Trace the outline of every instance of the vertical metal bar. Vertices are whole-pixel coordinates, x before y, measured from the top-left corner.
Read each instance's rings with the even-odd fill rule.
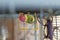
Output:
[[[56,40],[58,40],[58,30],[56,30],[56,36],[57,34]],[[55,16],[56,26],[57,28],[57,16]]]
[[[26,35],[25,34],[25,30],[20,30],[23,31],[24,31],[24,35],[23,33],[24,37],[23,36],[22,40],[25,40],[26,36],[25,38]],[[24,28],[25,28],[25,24],[23,23]]]
[[[35,27],[34,28],[36,29],[37,17],[36,12],[35,14]],[[37,33],[35,29],[35,40],[37,40]]]
[[[40,40],[44,40],[43,29],[43,25],[42,21],[43,15],[43,10],[41,10],[40,17],[41,24],[40,25]]]

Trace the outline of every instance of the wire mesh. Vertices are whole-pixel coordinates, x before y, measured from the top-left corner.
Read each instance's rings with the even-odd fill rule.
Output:
[[[54,31],[54,36],[52,36],[56,39],[53,40],[60,40],[60,23],[59,19],[60,21],[60,16],[57,16],[53,17],[53,28],[55,26],[54,30],[53,33]]]

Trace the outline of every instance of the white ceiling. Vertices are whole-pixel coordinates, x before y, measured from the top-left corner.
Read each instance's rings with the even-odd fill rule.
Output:
[[[9,7],[14,6],[18,6],[21,7],[19,6],[23,7],[21,6],[28,7],[45,7],[43,6],[50,7],[60,7],[60,0],[0,0],[0,7],[3,6],[11,6]]]

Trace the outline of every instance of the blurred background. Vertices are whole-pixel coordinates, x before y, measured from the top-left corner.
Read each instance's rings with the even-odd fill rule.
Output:
[[[29,11],[33,16],[35,11],[37,15],[40,18],[42,12],[42,15],[44,15],[45,17],[48,17],[49,16],[49,17],[52,16],[53,17],[53,23],[52,24],[53,24],[53,29],[54,27],[58,27],[59,28],[60,27],[60,21],[59,21],[60,20],[60,0],[0,0],[0,30],[2,30],[5,27],[5,29],[7,29],[8,31],[6,31],[7,34],[9,34],[9,37],[6,40],[14,40],[14,33],[15,31],[14,31],[14,25],[16,24],[14,23],[15,21],[14,20],[16,20],[18,18],[19,12],[21,12],[21,11],[25,13],[27,13]],[[58,36],[56,37],[56,35],[59,35],[59,33],[60,31],[58,31],[58,30],[60,30],[60,29],[58,29],[58,30],[56,29],[57,31],[54,30],[55,34],[54,35],[55,37],[54,40],[60,40],[59,38],[60,38],[60,36]],[[2,39],[3,38],[3,36],[2,36],[3,34],[2,34],[2,31],[0,31],[0,39]],[[41,36],[44,35],[42,33],[40,34]],[[41,29],[41,31],[45,31]],[[1,28],[3,26],[3,28]],[[5,36],[6,34],[4,34]],[[41,37],[43,39],[43,37]],[[46,40],[48,40],[47,38]],[[49,11],[50,10],[50,11]],[[4,25],[4,26],[3,25]],[[5,33],[5,32],[4,32]],[[5,38],[5,37],[4,37]],[[3,39],[4,40],[4,39]]]

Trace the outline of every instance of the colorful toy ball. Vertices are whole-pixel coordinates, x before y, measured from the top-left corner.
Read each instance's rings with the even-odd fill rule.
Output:
[[[34,16],[29,14],[27,14],[25,15],[26,19],[26,21],[25,19],[26,23],[33,23],[34,21]]]
[[[25,18],[26,20],[24,13],[22,11],[19,15],[19,19],[21,22],[25,22]]]

